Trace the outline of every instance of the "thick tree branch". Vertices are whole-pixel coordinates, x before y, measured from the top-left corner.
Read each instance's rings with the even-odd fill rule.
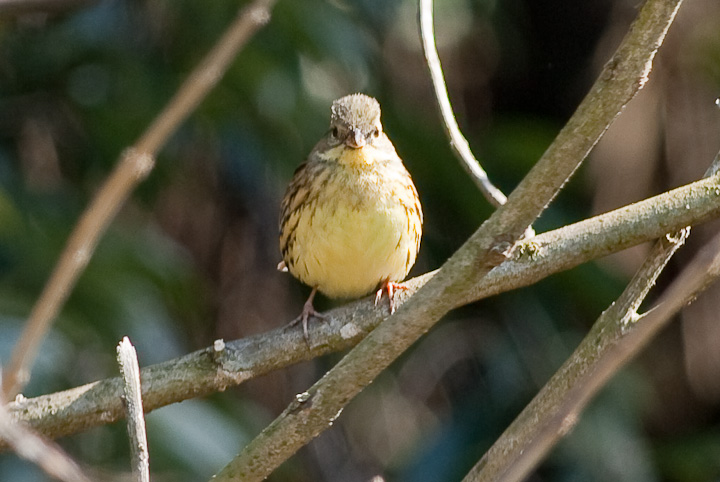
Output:
[[[594,395],[668,323],[674,315],[720,276],[720,233],[708,243],[664,293],[654,308],[641,317],[633,317],[632,307],[627,305],[618,309],[613,306],[604,313],[572,356],[517,419],[500,439],[463,481],[494,481],[513,482],[522,480],[557,440],[563,436],[576,424],[581,412]],[[661,248],[656,246],[656,259],[661,259],[665,254],[658,252]],[[517,450],[512,437],[513,433],[519,436]],[[540,424],[532,419],[533,414],[541,417]],[[634,281],[640,284],[644,282],[636,277]],[[509,454],[502,454],[503,449],[509,450]]]
[[[570,391],[578,384],[588,384],[588,380],[595,376],[597,367],[604,357],[610,356],[614,345],[623,338],[640,318],[637,311],[663,269],[679,247],[683,245],[690,229],[686,228],[665,236],[656,242],[642,265],[621,295],[595,322],[592,329],[570,357],[467,475],[463,482],[490,481],[522,481],[547,453],[574,425],[582,407],[567,403]],[[720,168],[720,153],[718,153],[705,177],[715,176]]]
[[[467,303],[534,283],[552,274],[662,236],[667,233],[720,216],[720,178],[713,176],[635,204],[519,242],[509,260],[492,270],[461,302]],[[366,298],[328,312],[327,323],[312,324],[311,338],[315,344],[309,351],[300,330],[281,328],[255,336],[226,343],[221,351],[209,348],[142,369],[144,408],[148,411],[173,403],[218,391],[272,371],[331,352],[348,348],[355,345],[387,316],[386,308],[374,306],[372,298]],[[91,427],[116,421],[123,416],[122,384],[119,378],[112,378],[61,392],[15,401],[8,406],[15,419],[27,423],[36,430],[50,437],[57,437],[81,431]],[[408,289],[397,292],[397,302],[400,306],[437,272],[432,272],[407,282]]]
[[[571,431],[578,419],[579,411],[572,416],[566,412],[566,417],[558,417],[560,410],[565,406],[571,390],[578,383],[593,376],[594,368],[600,359],[608,353],[613,343],[622,337],[623,328],[637,320],[637,309],[674,253],[683,245],[689,230],[682,230],[675,237],[669,236],[660,240],[654,245],[645,261],[619,299],[606,310],[595,323],[592,330],[548,383],[466,476],[462,482],[497,481],[523,481],[555,444]]]

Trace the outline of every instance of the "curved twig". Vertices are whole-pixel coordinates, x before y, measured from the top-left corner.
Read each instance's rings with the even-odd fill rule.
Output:
[[[467,141],[461,132],[455,118],[449,98],[440,60],[436,47],[433,24],[433,0],[419,0],[419,23],[423,49],[441,115],[451,147],[464,168],[489,202],[496,207],[503,205],[507,199],[503,193],[493,185],[479,162],[474,156]]]

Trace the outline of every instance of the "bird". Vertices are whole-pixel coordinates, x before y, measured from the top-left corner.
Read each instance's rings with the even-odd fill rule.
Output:
[[[288,272],[312,289],[301,313],[290,325],[302,324],[304,337],[309,346],[308,323],[309,317],[326,318],[313,307],[314,296],[319,292],[330,298],[358,298],[376,290],[375,304],[381,300],[384,291],[388,294],[390,313],[395,311],[394,296],[417,259],[422,235],[423,214],[417,190],[409,174],[382,126],[380,105],[376,99],[360,93],[340,97],[332,103],[329,129],[294,173],[281,202],[279,226],[279,245],[282,259],[277,268]]]

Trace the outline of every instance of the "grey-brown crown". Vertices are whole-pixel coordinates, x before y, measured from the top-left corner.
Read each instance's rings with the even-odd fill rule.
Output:
[[[378,122],[381,114],[380,105],[373,97],[358,93],[343,97],[333,102],[331,109],[331,125],[335,125],[342,124],[350,128],[359,128],[363,129],[375,126]]]

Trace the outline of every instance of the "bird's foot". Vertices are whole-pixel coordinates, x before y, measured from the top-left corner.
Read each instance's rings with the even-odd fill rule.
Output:
[[[305,303],[302,311],[300,315],[289,323],[291,327],[301,323],[303,328],[303,336],[308,347],[311,347],[309,338],[308,325],[308,321],[311,316],[320,319],[327,319],[326,315],[316,311],[313,305],[313,299],[318,289],[313,289],[308,299]]]
[[[380,289],[376,292],[375,303],[376,307],[382,298],[383,292],[387,292],[389,301],[390,314],[393,314],[395,311],[394,296],[396,291],[401,290],[407,290],[408,288],[401,284],[393,282],[388,281],[383,283]]]

